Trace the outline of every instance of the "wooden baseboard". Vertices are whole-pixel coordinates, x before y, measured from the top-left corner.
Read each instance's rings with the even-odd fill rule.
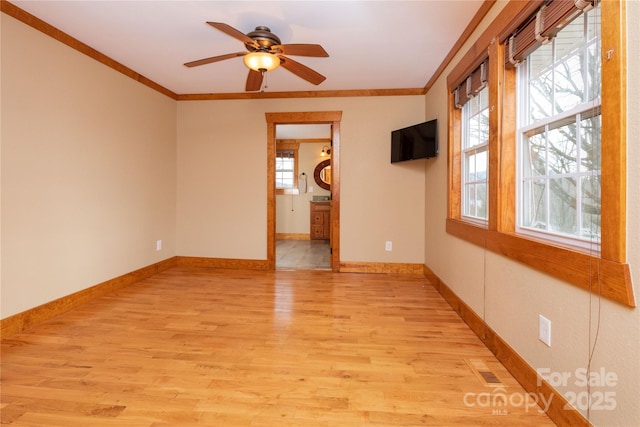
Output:
[[[424,266],[424,274],[443,297],[487,347],[523,387],[526,391],[540,397],[538,401],[542,406],[543,402],[549,403],[546,413],[551,420],[559,426],[590,426],[589,421],[578,411],[572,408],[562,394],[549,385],[545,380],[539,378],[535,369],[528,364],[515,350],[494,331],[436,275],[428,267]]]
[[[309,233],[276,233],[276,240],[311,240],[310,235]]]
[[[90,287],[41,305],[1,320],[0,321],[0,332],[2,338],[6,338],[36,325],[40,324],[57,315],[61,314],[90,301],[147,278],[177,265],[176,257],[172,257],[126,274]]]
[[[192,257],[181,256],[177,256],[177,265],[191,267],[204,267],[209,268],[232,269],[263,270],[268,270],[272,269],[267,260],[236,259],[218,258]]]
[[[385,263],[363,262],[341,262],[339,272],[362,273],[384,273],[407,274],[415,274],[424,275],[424,268],[422,264],[400,263]]]

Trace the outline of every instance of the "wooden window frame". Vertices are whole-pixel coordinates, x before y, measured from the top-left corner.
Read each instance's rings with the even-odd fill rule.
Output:
[[[461,135],[460,151],[461,169],[461,219],[478,224],[483,227],[486,227],[488,220],[488,205],[486,208],[486,217],[473,216],[465,213],[467,206],[470,201],[465,193],[465,188],[470,184],[467,180],[467,172],[465,166],[469,164],[467,160],[470,152],[476,156],[481,149],[486,152],[487,160],[486,169],[487,175],[484,180],[480,181],[476,180],[474,184],[484,183],[486,187],[487,198],[484,202],[488,202],[488,187],[489,183],[488,176],[489,147],[488,140],[483,143],[471,146],[467,146],[467,141],[465,141],[465,137],[468,132],[469,126],[469,118],[466,113],[470,108],[470,99],[461,108],[462,112],[461,127],[462,128]],[[488,98],[488,87],[485,87],[478,92],[477,96],[480,96],[481,91],[487,90],[487,100]],[[480,111],[488,110],[488,104],[486,109]],[[468,129],[466,133],[464,129]]]
[[[542,1],[523,2],[512,0],[503,9],[446,78],[449,91],[448,144],[448,199],[446,229],[448,233],[584,289],[597,292],[604,297],[634,308],[635,302],[629,267],[626,261],[626,65],[626,8],[623,0],[601,0],[602,92],[602,134],[608,137],[602,139],[602,171],[601,246],[600,255],[558,246],[529,236],[516,233],[516,109],[511,107],[515,104],[516,70],[504,68],[505,49],[503,44],[510,34],[541,5]],[[489,216],[486,229],[461,218],[461,111],[455,107],[453,91],[487,56],[487,51],[489,56],[489,203]]]
[[[298,155],[299,147],[299,143],[295,142],[286,142],[276,141],[276,158],[278,157],[277,155],[278,151],[283,151],[285,150],[294,152],[294,182],[292,188],[276,188],[276,195],[299,195],[298,184],[298,173],[299,153]]]

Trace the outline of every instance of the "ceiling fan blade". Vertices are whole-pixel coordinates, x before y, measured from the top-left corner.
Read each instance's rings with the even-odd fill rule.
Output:
[[[262,86],[263,77],[263,73],[258,71],[253,70],[249,70],[249,73],[247,77],[246,87],[245,90],[248,91],[259,91]]]
[[[207,21],[207,24],[225,33],[230,36],[235,38],[241,41],[245,44],[249,44],[258,48],[258,44],[252,39],[245,34],[238,30],[225,23],[211,22]]]
[[[207,64],[220,61],[237,57],[243,56],[248,52],[238,52],[222,55],[211,57],[185,63],[184,65],[188,67],[193,67]]]
[[[280,55],[281,62],[281,66],[299,77],[304,79],[315,85],[322,83],[326,78],[326,77],[322,75],[308,67],[289,58],[284,56]]]
[[[298,56],[321,57],[328,57],[329,55],[320,44],[286,44],[284,45],[276,45],[272,47],[272,50],[280,51],[282,54]]]

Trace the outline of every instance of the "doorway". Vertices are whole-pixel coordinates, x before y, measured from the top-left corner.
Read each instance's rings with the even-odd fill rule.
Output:
[[[275,270],[276,266],[276,192],[275,188],[276,174],[275,170],[276,150],[276,133],[278,125],[305,124],[329,124],[331,129],[331,160],[330,177],[331,187],[330,192],[331,196],[330,207],[330,239],[331,244],[330,269],[335,272],[339,271],[340,249],[340,197],[339,184],[340,180],[339,167],[340,128],[341,112],[331,111],[327,112],[302,112],[280,113],[266,113],[267,123],[267,200],[267,260],[269,269]],[[309,176],[309,180],[313,185],[313,177]]]
[[[331,124],[308,124],[276,124],[276,269],[299,270],[326,270],[331,268],[330,221],[330,173],[331,145]],[[316,176],[316,169],[325,165],[326,167]],[[321,212],[315,211],[322,208]]]

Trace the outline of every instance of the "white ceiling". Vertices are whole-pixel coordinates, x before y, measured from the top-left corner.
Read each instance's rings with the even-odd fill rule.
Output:
[[[346,90],[423,88],[485,0],[344,1],[247,1],[81,0],[13,0],[12,3],[177,94],[239,93],[244,91],[247,71],[240,57],[193,68],[184,67],[185,62],[228,53],[245,51],[243,43],[208,25],[205,21],[224,22],[246,34],[259,25],[268,26],[284,43],[314,43],[322,45],[330,56],[326,58],[291,57],[328,77],[319,87],[307,82],[281,67],[267,74],[265,91],[277,92],[323,90]]]

